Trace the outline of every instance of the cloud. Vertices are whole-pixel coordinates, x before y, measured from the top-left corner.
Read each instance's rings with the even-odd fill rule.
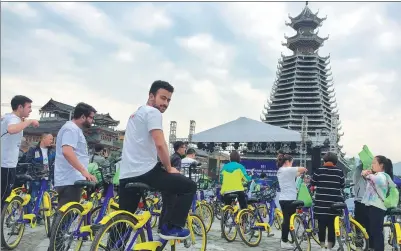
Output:
[[[23,18],[31,19],[34,18],[38,17],[38,15],[37,11],[26,3],[22,2],[17,2],[13,3],[7,2],[1,2],[1,7],[2,11],[9,11]]]
[[[25,94],[31,97],[36,105],[44,105],[50,98],[73,105],[81,101],[92,104],[99,112],[110,113],[113,118],[121,121],[119,128],[124,128],[129,115],[146,102],[150,84],[157,79],[167,80],[176,88],[169,108],[164,115],[164,126],[167,138],[170,120],[178,121],[177,137],[187,137],[189,129],[189,120],[196,120],[198,132],[244,116],[255,119],[259,119],[264,103],[270,93],[281,52],[288,55],[292,52],[281,45],[285,34],[292,36],[296,32],[284,24],[289,13],[293,16],[299,15],[305,3],[76,3],[2,3],[2,30],[1,61],[2,103],[6,102],[15,94]],[[328,16],[318,34],[323,37],[330,34],[330,38],[319,52],[321,56],[331,55],[331,67],[335,83],[336,97],[345,134],[341,141],[347,154],[356,155],[364,144],[368,144],[374,153],[386,155],[396,161],[401,161],[401,149],[397,139],[401,139],[401,100],[399,100],[401,72],[399,37],[398,31],[401,23],[399,15],[390,15],[395,3],[314,3],[309,6],[314,11],[320,9],[319,16]]]
[[[137,6],[131,10],[126,11],[124,15],[123,20],[127,28],[132,30],[147,34],[151,34],[160,29],[167,29],[173,26],[173,20],[169,16],[166,10],[162,8],[159,8],[152,4],[148,3],[144,3],[139,6]]]

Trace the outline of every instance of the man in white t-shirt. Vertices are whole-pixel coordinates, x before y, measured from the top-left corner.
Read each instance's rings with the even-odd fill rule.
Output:
[[[200,175],[196,172],[196,167],[198,166],[198,162],[195,160],[196,154],[196,153],[195,149],[191,148],[189,149],[188,149],[186,153],[186,157],[181,160],[181,173],[182,173],[187,177],[194,179],[196,175]]]
[[[73,184],[77,181],[82,180],[96,181],[96,178],[87,171],[89,160],[88,148],[86,139],[83,133],[82,129],[86,128],[90,128],[94,121],[94,118],[96,111],[92,106],[84,103],[80,103],[75,107],[72,121],[67,121],[58,132],[56,146],[56,154],[54,174],[54,184],[55,188],[58,193],[58,208],[61,208],[65,204],[71,202],[79,202],[81,197],[82,188]]]
[[[139,188],[125,188],[125,185],[132,182],[139,182],[144,183],[163,193],[179,195],[174,202],[174,206],[164,214],[162,225],[160,231],[160,236],[165,239],[186,239],[189,235],[189,231],[184,228],[189,210],[196,191],[196,184],[192,181],[179,173],[176,168],[171,166],[168,148],[164,137],[162,121],[162,115],[168,107],[174,89],[168,82],[158,80],[154,82],[150,89],[147,104],[138,108],[130,117],[127,124],[122,152],[122,160],[120,172],[119,201],[120,209],[129,211],[135,213],[140,199]],[[159,156],[161,163],[157,160]]]
[[[39,122],[36,120],[32,120],[26,119],[30,114],[32,110],[31,107],[32,100],[27,97],[20,95],[16,95],[11,101],[12,113],[7,114],[1,118],[1,200],[2,206],[4,201],[10,193],[15,181],[16,173],[16,167],[18,162],[21,140],[23,136],[23,130],[27,127],[31,125],[35,127],[39,127]]]

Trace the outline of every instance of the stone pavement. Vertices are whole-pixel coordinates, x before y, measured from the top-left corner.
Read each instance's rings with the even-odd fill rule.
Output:
[[[259,246],[252,248],[245,245],[237,234],[236,241],[229,243],[221,237],[220,225],[219,221],[215,220],[212,226],[211,230],[208,234],[207,250],[216,251],[237,251],[251,249],[254,251],[269,251],[280,250],[280,245],[279,245],[281,233],[274,228],[274,237],[268,237],[264,234],[261,242]],[[19,246],[15,251],[46,251],[49,244],[49,240],[47,239],[45,235],[43,226],[40,226],[34,229],[26,228],[25,233],[21,242]],[[89,251],[90,243],[88,242],[83,245],[81,251]],[[313,241],[312,246],[313,246],[312,250],[319,250],[318,246]],[[176,248],[180,250],[182,248]]]

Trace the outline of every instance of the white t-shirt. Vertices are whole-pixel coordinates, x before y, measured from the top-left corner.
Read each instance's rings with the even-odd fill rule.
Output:
[[[189,169],[188,167],[192,165],[193,165],[195,168],[198,162],[194,159],[187,157],[185,157],[185,158],[181,160],[181,173],[187,177],[189,177]],[[195,174],[195,173],[193,170],[192,173],[191,177],[193,178],[200,175]]]
[[[296,180],[298,169],[298,167],[280,167],[277,173],[277,176],[280,188],[279,200],[296,200],[297,197]]]
[[[45,168],[45,169],[49,169],[48,164],[48,148],[41,148],[42,155],[43,159],[43,164]]]
[[[153,107],[147,105],[145,106],[141,106],[129,119],[127,125],[123,144],[121,165],[120,174],[120,179],[135,177],[145,174],[154,168],[158,162],[156,146],[150,132],[153,130],[163,130],[162,123],[162,115],[160,111]]]
[[[62,146],[67,145],[72,146],[77,157],[80,163],[87,169],[89,162],[89,156],[88,151],[87,142],[81,128],[79,128],[73,121],[67,121],[60,130],[57,135],[56,150],[55,166],[54,175],[54,187],[72,185],[78,180],[85,180],[85,178],[80,172],[70,165],[68,161],[65,158],[62,151]]]
[[[7,133],[7,129],[9,125],[21,123],[21,119],[13,113],[10,113],[1,118],[1,167],[10,168],[16,168],[18,161],[19,155],[19,151],[23,135],[23,131],[15,134],[11,134]]]

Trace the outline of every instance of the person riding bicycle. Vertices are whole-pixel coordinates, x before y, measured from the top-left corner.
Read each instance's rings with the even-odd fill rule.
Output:
[[[166,240],[179,239],[184,239],[188,237],[190,233],[188,229],[184,229],[186,221],[196,190],[196,184],[188,178],[180,174],[178,170],[171,165],[167,144],[163,132],[162,115],[169,106],[174,89],[168,82],[157,80],[150,87],[147,104],[138,108],[130,117],[127,123],[122,152],[122,161],[120,171],[119,202],[120,209],[135,213],[141,196],[140,189],[135,187],[126,188],[126,184],[135,182],[144,183],[153,188],[165,194],[178,195],[175,200],[172,206],[172,210],[167,210],[164,215],[162,225],[160,231],[160,237]],[[167,198],[162,198],[164,204]],[[157,161],[159,156],[161,162]]]
[[[238,152],[234,150],[230,154],[230,162],[224,165],[220,172],[220,181],[222,185],[220,193],[223,195],[223,200],[226,205],[230,205],[232,201],[229,195],[232,194],[236,194],[238,197],[238,201],[240,205],[241,209],[247,208],[247,203],[245,194],[244,190],[243,181],[247,182],[251,181],[251,177],[247,173],[245,168],[240,162],[240,156]]]
[[[20,95],[16,95],[11,101],[12,113],[5,114],[1,119],[1,204],[2,206],[4,201],[9,195],[14,185],[16,176],[16,171],[19,155],[19,150],[24,129],[31,125],[35,127],[39,127],[39,122],[35,120],[26,119],[32,111],[31,106],[32,100],[27,97]]]

